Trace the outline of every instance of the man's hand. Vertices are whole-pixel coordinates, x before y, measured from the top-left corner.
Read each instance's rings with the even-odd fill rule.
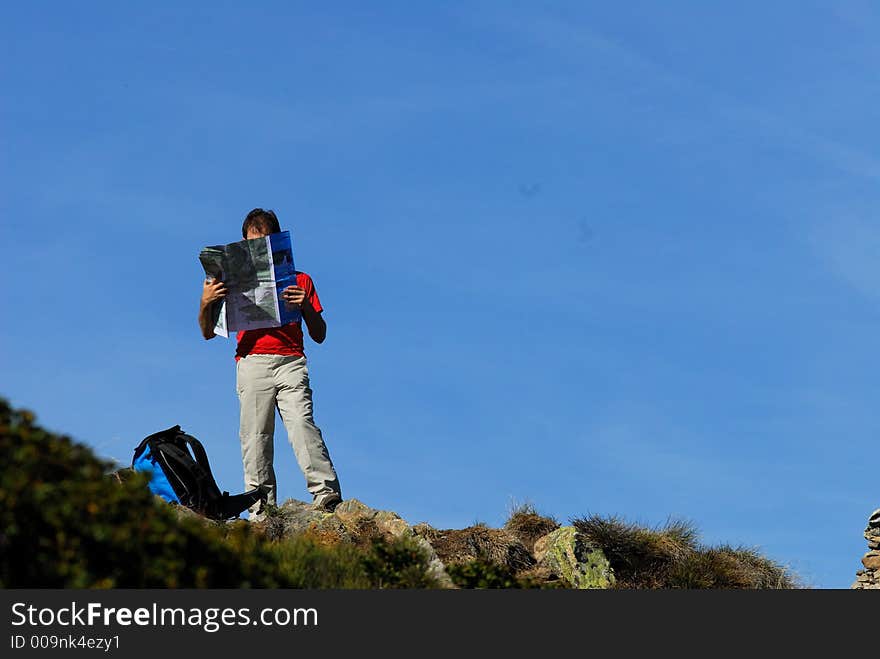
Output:
[[[220,300],[226,296],[227,290],[224,282],[217,280],[210,280],[206,279],[203,286],[202,301],[202,306],[208,306],[214,302]]]
[[[223,299],[227,293],[227,289],[224,283],[220,280],[206,279],[203,285],[203,289],[198,316],[198,321],[202,334],[205,339],[210,339],[215,336],[212,325],[212,314],[210,313],[213,303]]]
[[[288,308],[297,309],[301,309],[306,297],[306,292],[302,287],[295,285],[289,286],[282,291],[282,298]]]
[[[300,309],[310,336],[317,343],[322,343],[326,336],[326,324],[320,313],[315,310],[311,303],[307,300],[305,289],[297,285],[289,286],[283,290],[281,296],[285,304],[289,308],[293,308]]]

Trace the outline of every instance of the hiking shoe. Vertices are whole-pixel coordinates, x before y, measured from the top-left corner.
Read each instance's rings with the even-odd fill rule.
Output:
[[[342,501],[341,497],[338,495],[332,494],[319,501],[315,501],[313,504],[314,509],[324,512],[332,513]]]

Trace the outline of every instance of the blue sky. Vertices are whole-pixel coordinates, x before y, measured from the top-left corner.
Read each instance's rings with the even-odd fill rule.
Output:
[[[562,521],[597,512],[655,526],[672,517],[694,521],[704,542],[754,546],[820,588],[848,588],[867,548],[861,532],[880,499],[877,477],[879,237],[876,36],[880,15],[874,3],[746,2],[727,8],[697,1],[612,3],[255,3],[31,3],[3,8],[0,188],[3,364],[0,395],[37,412],[40,421],[126,464],[141,437],[176,423],[206,443],[221,488],[242,489],[232,341],[200,339],[196,314],[203,273],[197,257],[202,246],[237,241],[243,216],[255,206],[274,208],[293,238],[297,267],[313,275],[329,326],[325,344],[307,344],[317,415],[347,496],[441,528],[502,524],[513,504],[527,502]],[[281,498],[308,496],[279,422],[275,460]]]

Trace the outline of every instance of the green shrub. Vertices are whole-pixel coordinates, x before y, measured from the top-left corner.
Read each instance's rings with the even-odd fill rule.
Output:
[[[438,583],[429,573],[429,559],[425,550],[417,544],[414,539],[403,537],[390,543],[374,539],[368,552],[362,560],[368,578],[373,588],[430,588],[437,587]]]
[[[487,558],[482,557],[461,563],[447,566],[447,572],[455,585],[465,589],[483,589],[520,588],[521,584],[509,569]]]
[[[0,543],[0,588],[31,587],[80,588],[221,588],[256,587],[341,588],[418,587],[434,583],[426,574],[427,561],[404,545],[377,543],[366,552],[350,547],[325,547],[307,536],[269,542],[256,527],[246,522],[213,523],[193,515],[179,515],[175,508],[150,494],[143,474],[129,472],[125,478],[109,477],[110,463],[97,459],[88,448],[37,426],[32,413],[13,409],[0,398]]]

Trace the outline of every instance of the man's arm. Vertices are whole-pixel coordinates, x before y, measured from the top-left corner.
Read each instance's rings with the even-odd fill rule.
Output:
[[[315,311],[312,305],[309,301],[304,301],[301,306],[301,311],[307,327],[310,337],[317,343],[322,343],[326,337],[326,323],[320,312]]]
[[[298,286],[288,286],[282,293],[282,297],[285,303],[292,307],[299,307],[306,325],[309,335],[315,342],[320,344],[325,340],[327,327],[321,313],[316,311],[310,302],[306,298],[305,290]]]
[[[225,285],[222,281],[205,279],[199,310],[198,319],[199,325],[203,336],[206,340],[214,338],[215,334],[213,330],[214,322],[211,311],[214,303],[222,299],[228,293]]]

